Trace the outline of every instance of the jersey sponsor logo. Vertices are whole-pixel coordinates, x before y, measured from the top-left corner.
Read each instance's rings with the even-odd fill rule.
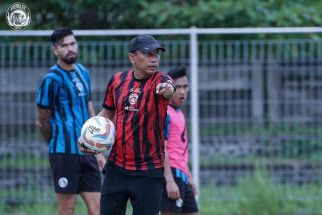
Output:
[[[131,106],[126,106],[125,109],[127,111],[133,111],[137,112],[140,110],[136,108]]]

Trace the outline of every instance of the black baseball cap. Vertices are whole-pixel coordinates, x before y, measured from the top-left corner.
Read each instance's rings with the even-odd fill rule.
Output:
[[[133,53],[138,50],[142,52],[143,53],[148,53],[154,50],[159,49],[165,52],[165,48],[160,45],[159,43],[153,36],[149,35],[138,35],[132,39],[129,43],[129,53]]]

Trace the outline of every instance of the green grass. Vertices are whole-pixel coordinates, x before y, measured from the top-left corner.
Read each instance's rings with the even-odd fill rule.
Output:
[[[312,163],[318,163],[322,161],[322,157],[319,151],[310,155],[311,157],[305,158],[307,157],[301,158],[295,158],[294,156],[290,157],[280,156],[275,154],[274,156],[262,157],[249,155],[247,156],[237,156],[235,157],[223,155],[211,156],[212,157],[206,156],[201,156],[199,162],[202,167],[208,167],[222,165],[234,165],[238,164],[247,165],[253,166],[255,162],[261,161],[260,162],[264,168],[268,163],[269,165],[276,164],[288,164],[304,162]],[[28,169],[41,168],[49,168],[49,163],[47,155],[41,157],[37,157],[31,156],[27,157],[24,155],[18,155],[14,157],[4,156],[0,161],[0,169],[13,168],[21,169],[22,168],[28,172]]]
[[[283,123],[279,123],[268,125],[263,124],[259,125],[255,123],[245,123],[241,124],[231,123],[224,123],[226,124],[212,125],[205,125],[200,128],[200,136],[207,136],[212,135],[216,136],[235,135],[258,135],[271,136],[283,134],[306,135],[322,135],[322,125],[317,125],[309,127],[306,125],[291,124]]]
[[[297,164],[310,164],[315,165],[315,166],[320,164],[322,160],[322,156],[318,157],[314,157],[310,159],[302,159],[282,158],[278,158],[274,157],[268,158],[259,158],[254,156],[244,157],[228,158],[224,156],[217,156],[215,157],[210,157],[212,158],[205,157],[201,157],[200,160],[200,166],[203,168],[211,167],[216,166],[234,165],[235,166],[247,166],[252,167],[256,164],[260,163],[261,167],[265,169],[269,166],[289,165],[291,166]]]
[[[3,215],[50,215],[57,214],[57,204],[55,203],[34,203],[32,204],[26,204],[14,205],[8,206],[0,205],[0,214]],[[81,199],[82,198],[78,197],[75,210],[75,215],[85,215],[87,214],[87,210],[85,205]],[[128,207],[126,215],[131,215],[132,213],[132,209],[130,205],[128,203]]]
[[[22,168],[28,171],[28,168],[44,168],[49,166],[49,162],[47,154],[41,157],[32,157],[34,156],[25,157],[27,156],[22,154],[20,155],[11,156],[5,155],[4,154],[3,159],[0,160],[0,169],[5,168]]]
[[[199,206],[202,215],[289,215],[297,214],[306,215],[321,214],[322,208],[322,191],[320,185],[316,184],[301,186],[281,185],[277,185],[268,180],[269,176],[257,173],[253,176],[242,180],[235,186],[231,187],[219,187],[213,186],[201,187]],[[309,140],[292,140],[287,142],[283,142],[279,152],[275,151],[268,155],[227,156],[200,156],[200,163],[202,167],[207,167],[215,165],[231,165],[240,164],[254,166],[260,169],[264,168],[268,165],[283,164],[292,164],[302,162],[314,163],[318,165],[322,160],[321,152],[322,148],[322,142],[315,138],[322,135],[322,126],[308,127],[297,125],[289,125],[281,123],[269,126],[258,126],[250,124],[242,125],[226,124],[226,125],[202,127],[200,131],[201,136],[220,136],[259,135],[263,137],[261,144],[270,144],[269,137],[274,137],[274,135],[313,135],[313,139]],[[56,214],[56,210],[55,197],[52,191],[45,191],[36,186],[25,189],[17,187],[11,190],[1,190],[0,194],[0,215],[23,215],[27,214],[40,215],[47,215]],[[16,155],[4,154],[0,162],[0,169],[14,168],[25,169],[27,175],[29,169],[38,168],[48,168],[48,158],[46,153],[44,156],[37,157],[33,155],[29,155],[22,151]],[[79,215],[86,214],[86,208],[79,198],[75,214]],[[6,198],[11,200],[26,201],[32,202],[28,204],[9,204],[5,205],[1,201]],[[27,138],[33,139],[36,134],[30,134]],[[40,203],[44,198],[46,202],[54,202],[52,203]],[[33,180],[32,176],[28,181]]]
[[[316,184],[303,186],[287,185],[277,185],[272,183],[266,173],[256,172],[253,176],[240,180],[237,186],[228,188],[220,187],[208,187],[202,189],[200,201],[200,210],[202,215],[290,215],[297,214],[306,215],[321,214],[322,208],[321,202],[322,198],[320,185]]]
[[[319,184],[312,184],[303,186],[287,185],[283,185],[275,184],[269,180],[270,176],[262,172],[255,172],[255,174],[247,178],[240,180],[236,186],[230,187],[205,186],[201,188],[199,203],[200,211],[202,215],[293,215],[297,214],[306,215],[321,214],[322,208],[321,202],[322,198],[321,188]],[[5,215],[49,215],[56,214],[56,210],[55,197],[53,192],[43,193],[54,203],[38,203],[7,205],[0,204],[0,214]],[[86,209],[79,196],[75,214],[80,215],[86,215]],[[32,196],[37,195],[37,191],[33,193],[26,193],[25,198],[32,200]],[[131,215],[131,208],[129,205],[127,215]],[[24,193],[19,193],[20,197]]]

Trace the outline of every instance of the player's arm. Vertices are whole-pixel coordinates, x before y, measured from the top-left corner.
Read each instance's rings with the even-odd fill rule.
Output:
[[[167,151],[165,150],[164,170],[164,177],[166,182],[166,186],[167,194],[170,199],[178,199],[180,198],[180,194],[179,189],[174,179],[171,169],[169,158]],[[165,147],[167,142],[168,141],[165,141]]]
[[[101,112],[98,115],[98,116],[102,116],[106,118],[108,118],[113,121],[115,111],[108,110],[107,111],[104,107]],[[105,165],[106,161],[106,160],[103,153],[98,154],[100,155],[96,155],[96,157],[100,165],[100,169],[102,170]]]
[[[90,100],[87,104],[88,110],[90,117],[94,117],[95,115],[95,110],[94,109],[91,101]]]
[[[80,149],[82,152],[86,152],[88,154],[95,154],[97,153],[93,151],[91,152],[87,151],[87,150],[84,145],[83,140],[82,141],[81,137],[78,138],[78,143],[80,147]],[[95,116],[95,112],[91,101],[90,100],[87,104],[89,115],[90,117],[94,117]]]
[[[159,83],[156,87],[156,93],[164,96],[164,98],[169,99],[170,99],[175,92],[176,92],[176,88],[174,84],[170,81],[166,81],[168,82]]]
[[[36,110],[36,125],[40,130],[41,134],[46,142],[49,143],[50,140],[52,135],[52,128],[50,123],[50,119],[53,113],[53,107],[57,97],[59,90],[59,81],[52,77],[53,76],[49,73],[42,81],[39,88],[38,89],[36,103],[37,103]]]
[[[36,124],[37,126],[40,130],[41,134],[46,142],[49,143],[52,133],[52,129],[50,123],[50,118],[52,114],[52,109],[44,109],[37,107],[36,110]]]
[[[173,199],[178,199],[180,198],[180,194],[179,189],[175,181],[171,170],[171,166],[168,152],[167,151],[167,146],[168,142],[167,141],[169,136],[170,124],[170,116],[171,115],[167,114],[165,122],[164,133],[165,140],[164,143],[165,147],[164,145],[165,151],[164,149],[165,154],[164,167],[164,176],[166,183],[166,189],[168,198]]]
[[[188,168],[188,177],[189,183],[194,194],[195,196],[197,193],[197,188],[192,176],[191,172],[190,171],[188,166],[187,170]]]
[[[101,116],[109,119],[113,121],[114,121],[115,110],[110,110],[103,108],[98,114],[98,116]]]

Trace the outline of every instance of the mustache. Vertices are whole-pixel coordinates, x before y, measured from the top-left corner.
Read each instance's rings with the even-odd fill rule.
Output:
[[[72,52],[68,52],[66,56],[71,55],[71,54],[76,55],[76,53],[71,51]]]

